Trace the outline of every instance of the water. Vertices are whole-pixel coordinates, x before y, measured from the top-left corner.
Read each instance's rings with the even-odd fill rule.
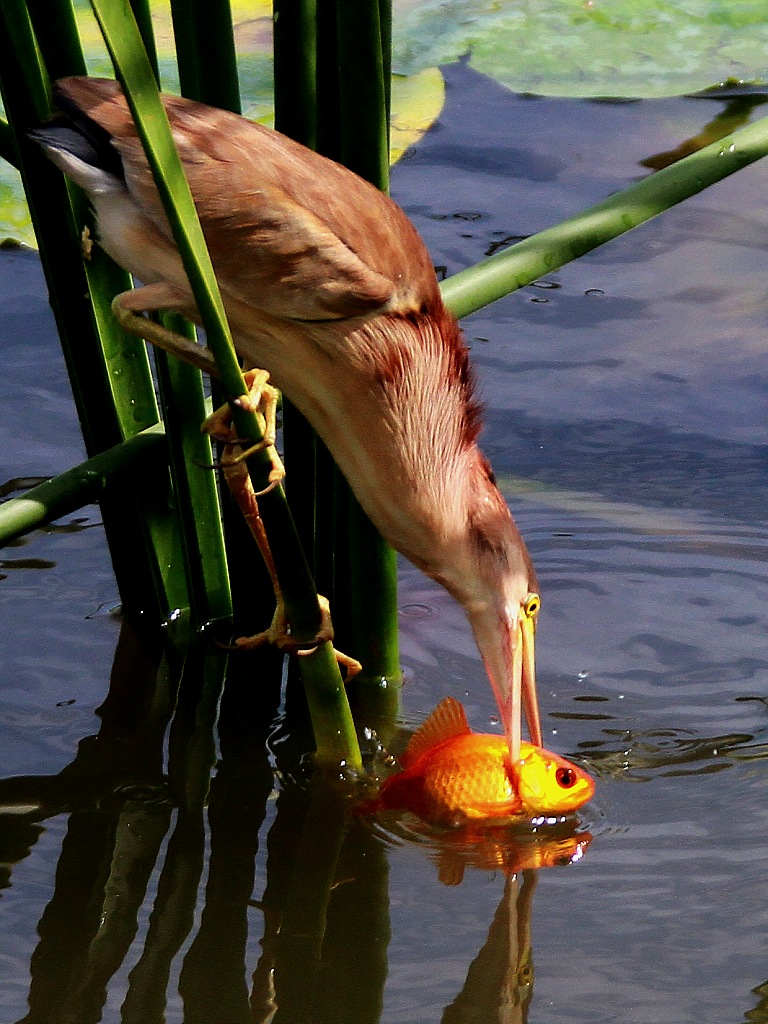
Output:
[[[167,1021],[235,1022],[268,1019],[272,981],[281,993],[277,1021],[381,1021],[387,1024],[521,1020],[683,1024],[768,1019],[760,987],[768,978],[765,765],[768,742],[766,387],[765,349],[768,218],[762,206],[766,169],[758,164],[586,258],[472,317],[465,324],[487,409],[485,446],[536,562],[543,601],[537,645],[546,742],[590,769],[599,786],[579,825],[594,838],[571,866],[520,872],[532,852],[503,837],[477,846],[407,824],[354,822],[345,839],[336,826],[344,811],[327,794],[315,805],[301,788],[281,792],[272,768],[284,756],[278,741],[269,757],[231,692],[223,706],[208,819],[178,823],[154,754],[133,761],[129,727],[106,711],[94,716],[107,691],[121,622],[108,612],[117,597],[94,507],[1,553],[0,720],[3,776],[35,776],[0,819],[0,858],[9,881],[0,901],[0,1006],[2,1021],[105,1020],[132,1020],[162,1019],[134,999],[152,971],[141,949],[155,950],[155,978],[165,970],[149,917],[154,904],[168,954]],[[507,240],[544,228],[646,173],[640,161],[678,146],[722,110],[725,100],[606,104],[518,98],[458,66],[448,70],[448,104],[440,123],[396,170],[393,191],[414,217],[438,264],[453,272]],[[83,455],[34,255],[2,254],[0,340],[6,382],[0,416],[0,479],[58,473]],[[404,564],[401,583],[405,722],[413,726],[448,692],[463,700],[474,728],[491,728],[493,702],[462,614],[441,590]],[[319,891],[340,849],[321,954],[318,908],[303,892]],[[121,771],[91,792],[69,764],[114,766],[117,748]],[[94,877],[106,877],[114,848],[120,851],[107,904],[93,905]],[[141,702],[140,662],[133,660],[130,679]],[[192,923],[174,941],[168,922]],[[77,978],[65,1013],[62,991]],[[132,652],[124,635],[121,666]]]

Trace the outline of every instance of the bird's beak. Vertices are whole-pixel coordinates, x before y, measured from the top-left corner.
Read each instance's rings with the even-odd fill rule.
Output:
[[[470,616],[476,640],[498,704],[506,737],[510,747],[512,765],[520,761],[522,712],[525,713],[531,743],[541,747],[542,741],[535,673],[535,617],[527,614],[522,606],[516,615],[499,614],[497,609],[490,607]]]

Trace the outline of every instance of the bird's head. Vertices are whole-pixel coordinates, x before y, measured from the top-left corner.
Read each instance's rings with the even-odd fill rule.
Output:
[[[462,529],[452,540],[450,563],[440,574],[441,580],[465,608],[494,692],[514,762],[519,758],[521,734],[521,713],[525,712],[531,743],[542,746],[535,676],[534,636],[540,601],[536,576],[530,556],[485,459],[477,451],[477,460],[467,478]]]

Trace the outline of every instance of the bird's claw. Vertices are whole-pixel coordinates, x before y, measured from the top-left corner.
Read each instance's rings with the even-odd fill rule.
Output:
[[[275,646],[282,652],[300,657],[307,656],[315,652],[320,644],[333,640],[334,633],[331,620],[329,604],[325,597],[318,595],[318,601],[321,612],[321,623],[314,637],[308,640],[300,640],[291,634],[290,627],[283,601],[279,600],[270,626],[265,630],[253,635],[237,638],[229,648],[230,650],[249,651],[268,644]],[[333,648],[337,662],[346,669],[347,679],[351,678],[362,670],[361,662]]]
[[[285,475],[285,469],[275,447],[276,433],[276,415],[279,396],[278,390],[268,383],[269,373],[260,369],[251,369],[244,374],[248,393],[233,400],[235,405],[260,415],[264,423],[263,439],[252,445],[237,436],[232,423],[232,415],[229,405],[222,406],[206,418],[200,429],[226,446],[220,463],[231,487],[241,486],[239,474],[234,474],[230,477],[231,467],[243,463],[256,452],[266,450],[272,463],[267,487],[254,495],[263,495],[280,483]]]

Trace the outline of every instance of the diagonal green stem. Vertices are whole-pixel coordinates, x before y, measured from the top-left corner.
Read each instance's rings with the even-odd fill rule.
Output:
[[[154,461],[160,469],[167,461],[167,450],[162,425],[158,424],[116,446],[53,478],[32,488],[21,497],[12,498],[0,505],[0,546],[99,499],[119,474],[129,472],[143,466],[142,473],[146,476],[148,468]]]
[[[768,154],[768,118],[764,118],[690,155],[559,224],[529,237],[510,248],[450,277],[441,284],[442,297],[455,316],[461,318],[530,283],[648,220]]]

